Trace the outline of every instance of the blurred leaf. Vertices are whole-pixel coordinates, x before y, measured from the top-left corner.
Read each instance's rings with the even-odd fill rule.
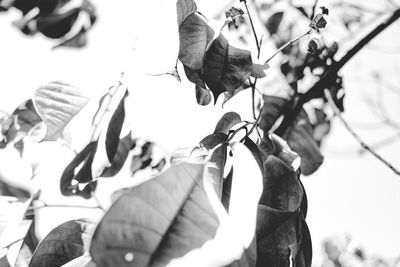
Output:
[[[107,212],[98,226],[92,239],[90,253],[95,263],[101,266],[152,266],[157,265],[164,266],[172,259],[181,257],[191,250],[202,246],[206,241],[214,236],[219,223],[218,219],[212,209],[205,193],[201,182],[204,166],[200,164],[182,163],[173,166],[165,172],[145,183],[131,189],[131,191],[121,196]]]
[[[269,17],[265,24],[265,26],[270,34],[271,35],[276,34],[281,23],[283,18],[284,13],[282,12],[279,12],[275,13]]]
[[[289,103],[290,102],[286,99],[279,97],[267,95],[263,95],[264,104],[261,113],[261,119],[259,124],[260,128],[264,131],[269,131],[275,123],[277,119],[281,116],[283,112],[287,107]]]
[[[228,133],[234,125],[241,122],[241,118],[240,115],[235,112],[228,112],[224,114],[218,122],[215,128],[214,133],[221,133],[228,134]]]
[[[135,146],[135,140],[133,140],[131,136],[131,132],[129,132],[126,136],[122,138],[119,142],[117,150],[111,163],[111,166],[105,169],[103,173],[102,172],[101,177],[110,177],[114,176],[120,171],[124,164],[127,158],[129,153]]]
[[[15,187],[4,182],[0,179],[0,195],[3,196],[12,196],[18,198],[28,198],[30,197],[30,193],[27,191],[23,189]]]
[[[85,219],[78,220],[74,220],[68,221],[60,225],[51,231],[40,243],[33,255],[29,267],[53,266],[60,266],[71,261],[72,260],[83,255],[88,250],[91,237],[95,228],[95,224],[92,222]]]
[[[31,99],[26,101],[17,108],[15,109],[13,113],[1,122],[1,131],[2,135],[1,146],[2,147],[6,146],[9,142],[13,141],[17,141],[27,135],[31,130],[34,127],[42,121],[35,108]]]
[[[231,7],[229,10],[225,11],[225,15],[228,20],[229,18],[228,23],[229,27],[233,27],[237,28],[242,24],[244,23],[244,19],[243,14],[244,16],[244,12],[243,10],[239,8]]]
[[[53,49],[61,47],[77,48],[81,48],[87,45],[87,31],[83,26],[80,31],[75,34],[71,37],[54,46],[53,45]]]
[[[97,182],[89,183],[93,180],[92,169],[92,165],[93,159],[97,149],[98,143],[97,141],[93,142],[90,142],[72,161],[65,169],[62,175],[60,182],[60,189],[62,194],[66,196],[79,195],[85,198],[90,198],[92,194],[92,191],[96,188]],[[81,182],[85,186],[82,190],[78,187]]]
[[[298,153],[301,159],[301,170],[304,175],[309,175],[313,173],[320,167],[323,162],[323,157],[319,149],[317,142],[315,141],[312,126],[308,117],[308,116],[304,110],[302,110],[295,120],[294,125],[289,128],[284,135],[284,137],[288,142],[289,146],[296,152]]]
[[[47,126],[47,133],[45,141],[53,141],[63,136],[62,133],[67,124],[71,121],[74,116],[80,112],[82,108],[86,105],[89,99],[81,93],[81,90],[71,85],[60,82],[52,82],[44,86],[43,86],[36,90],[33,97],[33,101],[37,109],[39,114]]]

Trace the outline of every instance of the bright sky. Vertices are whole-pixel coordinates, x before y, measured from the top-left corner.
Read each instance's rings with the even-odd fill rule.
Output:
[[[167,12],[174,1],[138,1],[123,0],[113,1],[97,0],[99,18],[98,22],[89,35],[89,46],[82,50],[50,50],[52,43],[38,36],[31,38],[22,35],[9,24],[19,16],[16,12],[0,16],[1,50],[0,79],[0,109],[10,112],[29,97],[38,86],[53,80],[62,80],[85,88],[88,94],[97,97],[118,81],[121,72],[125,71],[128,84],[132,91],[129,108],[131,123],[137,135],[154,140],[170,150],[178,147],[193,146],[203,137],[211,132],[222,113],[221,106],[199,107],[195,101],[194,87],[178,82],[171,77],[151,77],[143,74],[148,67],[156,73],[169,67],[168,62],[176,58],[172,48],[176,46],[176,36],[171,37],[171,26],[165,18],[171,15]],[[369,252],[393,257],[400,254],[398,243],[400,239],[400,177],[369,155],[359,156],[352,152],[360,148],[337,120],[324,148],[325,161],[320,170],[312,176],[303,178],[309,201],[308,222],[316,250],[322,239],[333,234],[348,233]],[[347,96],[345,102],[346,111],[345,116],[350,122],[377,122],[365,100],[366,96],[375,98],[375,89],[371,76],[372,71],[382,71],[386,79],[395,85],[399,85],[400,55],[377,52],[369,49],[353,59],[344,70]],[[391,48],[400,46],[398,35],[400,27],[399,22],[375,41],[375,45]],[[373,130],[358,130],[363,138],[370,144],[396,133],[385,128],[378,127]],[[399,153],[400,141],[377,151],[400,169]],[[399,118],[399,96],[387,93],[384,100],[393,118]],[[213,0],[197,0],[199,8],[206,15],[221,9]],[[144,43],[147,48],[143,50],[143,43],[135,37],[144,35],[154,41]],[[217,1],[222,6],[227,1]],[[139,52],[133,53],[134,46]]]

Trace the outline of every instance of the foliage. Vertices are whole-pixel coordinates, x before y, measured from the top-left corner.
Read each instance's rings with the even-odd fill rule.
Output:
[[[320,146],[330,130],[330,118],[326,112],[327,102],[322,89],[328,89],[340,111],[344,112],[342,79],[335,56],[339,48],[337,43],[325,44],[321,36],[327,24],[328,9],[324,7],[315,15],[316,5],[310,13],[303,7],[290,7],[307,18],[308,31],[298,37],[291,35],[293,23],[285,24],[286,10],[274,12],[262,23],[279,50],[271,57],[259,63],[262,42],[258,38],[246,1],[241,1],[247,12],[232,6],[225,13],[225,22],[219,30],[212,28],[193,0],[178,0],[176,4],[177,24],[179,31],[179,52],[177,58],[189,81],[194,84],[197,103],[203,105],[216,104],[219,96],[224,95],[224,103],[245,90],[252,90],[252,107],[255,121],[247,121],[234,111],[225,113],[218,121],[213,132],[199,140],[197,146],[166,153],[159,144],[136,136],[134,131],[126,121],[127,105],[131,92],[123,79],[109,89],[99,100],[97,110],[92,115],[90,135],[77,152],[71,150],[65,131],[72,120],[80,114],[89,101],[79,88],[63,82],[52,82],[37,89],[32,98],[1,119],[1,149],[13,147],[19,150],[20,160],[24,158],[25,144],[35,144],[40,147],[51,142],[60,142],[75,154],[61,172],[58,190],[65,196],[97,201],[96,193],[100,184],[108,180],[117,183],[120,175],[138,180],[134,186],[121,187],[111,195],[111,207],[89,207],[106,212],[98,222],[83,218],[67,221],[50,231],[40,243],[33,245],[28,256],[29,266],[257,266],[285,266],[310,267],[312,260],[311,236],[306,221],[308,203],[301,177],[316,172],[323,162]],[[0,4],[3,12],[12,7],[20,10],[24,16],[16,25],[27,35],[37,31],[50,38],[61,38],[58,46],[82,47],[85,43],[84,35],[96,20],[94,8],[88,0],[80,1],[78,6],[68,6],[69,1],[54,1],[51,6],[45,1],[27,2],[2,0]],[[29,197],[12,223],[6,223],[11,230],[0,248],[6,250],[1,260],[10,264],[9,249],[16,241],[12,233],[21,232],[16,256],[28,242],[25,237],[35,219],[31,212],[51,207],[38,196],[1,182],[1,194],[10,194],[18,198]],[[289,89],[288,96],[263,94],[260,108],[255,103],[255,95],[258,91],[257,79],[267,79],[268,62],[280,52],[284,55],[278,69]],[[242,27],[252,28],[258,54],[256,60],[250,50],[237,47],[230,43],[229,31],[238,31]],[[299,84],[310,78],[327,81],[306,102]],[[297,41],[306,39],[308,51],[303,50]],[[318,99],[321,106],[307,106],[308,101]],[[13,205],[14,199],[4,198],[6,204]],[[173,71],[179,78],[178,67]],[[29,218],[29,227],[23,224]]]

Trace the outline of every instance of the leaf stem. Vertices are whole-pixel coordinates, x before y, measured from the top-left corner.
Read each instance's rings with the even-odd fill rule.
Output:
[[[335,104],[331,94],[328,89],[324,89],[324,94],[328,101],[328,103],[332,109],[335,115],[336,116],[337,116],[344,126],[348,131],[364,149],[370,153],[376,158],[392,170],[395,174],[400,176],[400,171],[396,169],[393,165],[384,159],[378,154],[360,138],[358,134],[354,132],[354,131],[342,116],[340,112],[340,111]]]

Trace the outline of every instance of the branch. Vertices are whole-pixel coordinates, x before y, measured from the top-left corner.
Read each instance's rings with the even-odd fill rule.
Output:
[[[305,94],[301,94],[297,102],[292,109],[288,109],[284,114],[284,118],[281,124],[275,131],[276,134],[281,136],[292,123],[297,116],[300,112],[304,104],[313,99],[321,95],[323,91],[326,87],[336,76],[339,70],[354,56],[366,45],[374,38],[380,34],[384,30],[397,20],[400,16],[400,8],[395,10],[391,16],[385,21],[379,25],[363,38],[338,61],[333,63],[329,69],[325,73],[318,82],[315,83]]]
[[[328,89],[325,89],[324,92],[326,98],[327,98],[328,102],[334,113],[339,119],[345,127],[349,132],[363,148],[374,156],[380,161],[392,170],[395,174],[400,176],[400,171],[396,169],[393,165],[385,160],[363,141],[354,131],[341,115],[340,111],[336,106]]]

